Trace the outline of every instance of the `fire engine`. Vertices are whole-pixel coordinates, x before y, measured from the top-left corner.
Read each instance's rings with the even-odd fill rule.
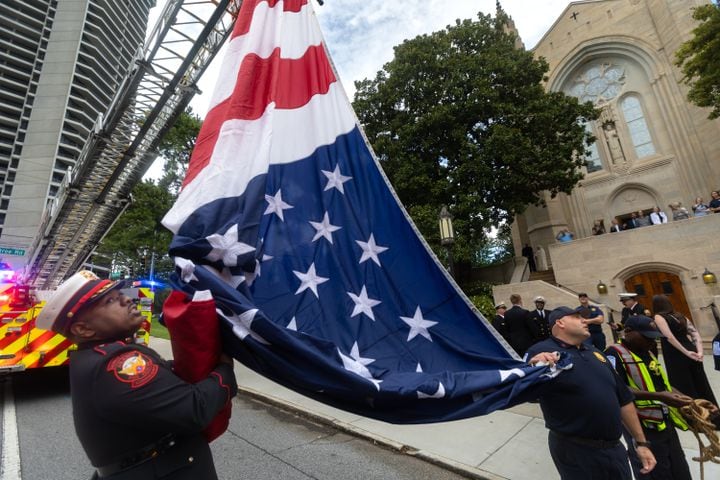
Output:
[[[54,367],[68,364],[68,353],[78,347],[63,336],[50,331],[36,328],[35,321],[51,292],[43,291],[32,292],[29,286],[16,283],[14,275],[7,274],[13,270],[6,264],[0,261],[0,373],[5,373],[37,368]],[[136,342],[147,344],[152,320],[152,307],[154,299],[154,291],[152,283],[137,281],[120,291],[134,300],[145,318],[136,336]]]

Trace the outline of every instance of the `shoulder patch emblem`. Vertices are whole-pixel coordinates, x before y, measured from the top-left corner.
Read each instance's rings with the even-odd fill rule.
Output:
[[[601,353],[596,351],[594,354],[601,362],[606,363],[607,361],[606,357]]]
[[[117,356],[108,363],[107,371],[112,371],[116,379],[121,382],[130,384],[131,388],[137,388],[148,383],[155,377],[159,368],[149,357],[137,351],[130,351]]]

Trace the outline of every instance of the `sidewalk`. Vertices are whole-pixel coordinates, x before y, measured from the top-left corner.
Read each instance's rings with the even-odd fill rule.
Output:
[[[343,430],[475,478],[492,480],[507,479],[516,480],[559,479],[547,448],[547,435],[539,405],[525,404],[503,411],[498,411],[486,416],[451,422],[421,425],[394,425],[345,412],[323,404],[296,393],[263,377],[235,362],[235,370],[241,394],[250,395],[283,408],[295,411]],[[700,480],[699,464],[690,459],[698,454],[697,442],[691,432],[679,432],[694,479]],[[712,356],[705,356],[705,370],[716,394],[720,394],[720,373],[714,370]],[[169,341],[152,337],[150,345],[166,358],[172,357]],[[720,464],[705,463],[705,479],[720,478]]]

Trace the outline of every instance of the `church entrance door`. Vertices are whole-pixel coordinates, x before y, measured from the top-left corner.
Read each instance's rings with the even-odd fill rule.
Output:
[[[686,317],[691,318],[689,309],[679,276],[670,273],[662,272],[644,272],[646,273],[637,274],[625,280],[625,288],[627,292],[637,293],[637,301],[647,309],[652,310],[652,296],[658,294],[663,294],[667,296],[677,311],[685,315]]]

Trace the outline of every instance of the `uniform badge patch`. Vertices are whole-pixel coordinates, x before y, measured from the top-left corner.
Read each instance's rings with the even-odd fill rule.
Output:
[[[155,377],[159,368],[152,359],[137,351],[131,351],[122,354],[114,358],[108,363],[107,370],[112,371],[116,379],[124,383],[128,383],[133,388],[137,388],[147,383]]]
[[[594,354],[601,362],[606,363],[607,361],[606,357],[602,354],[599,352],[594,352]]]

